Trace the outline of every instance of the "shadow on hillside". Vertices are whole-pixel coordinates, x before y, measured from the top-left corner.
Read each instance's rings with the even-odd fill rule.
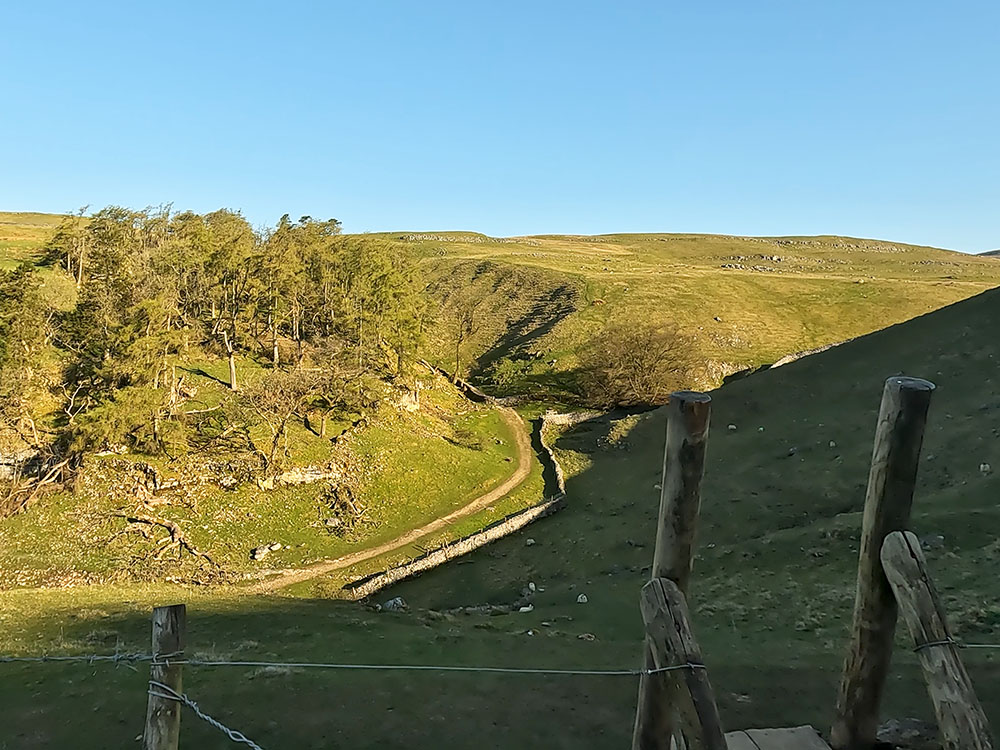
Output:
[[[560,490],[555,468],[548,452],[543,445],[541,436],[542,418],[530,420],[531,430],[530,435],[531,445],[537,459],[542,466],[543,496],[547,498],[556,496]]]
[[[575,311],[578,291],[567,285],[560,285],[537,298],[531,308],[519,317],[506,323],[504,331],[489,349],[478,358],[470,374],[475,378],[481,378],[491,366],[504,357],[523,358],[528,355],[532,344],[552,331],[556,325]]]
[[[201,368],[190,368],[179,365],[179,369],[186,372],[203,377],[216,382],[228,388],[229,387],[229,383],[210,373]]]

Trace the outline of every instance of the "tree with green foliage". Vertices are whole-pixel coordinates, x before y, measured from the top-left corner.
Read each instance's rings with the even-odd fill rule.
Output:
[[[398,376],[415,357],[422,336],[426,306],[413,259],[393,242],[340,236],[340,221],[282,217],[274,227],[256,231],[240,213],[224,209],[203,215],[173,211],[170,205],[137,210],[114,206],[66,220],[49,245],[47,258],[64,266],[79,287],[75,308],[59,316],[57,341],[66,363],[68,446],[77,451],[124,446],[135,450],[169,452],[185,445],[178,369],[193,353],[224,356],[228,362],[228,385],[244,411],[229,409],[235,420],[275,427],[276,442],[263,451],[270,466],[290,416],[311,408],[321,409],[324,423],[334,411],[355,407],[363,398],[366,379]],[[238,382],[237,363],[239,357],[266,358],[274,372],[262,382]],[[292,340],[296,353],[287,357],[281,354],[281,342]],[[288,396],[296,405],[290,411],[272,400]],[[268,394],[268,388],[281,388],[288,393]]]
[[[24,264],[11,271],[0,270],[0,428],[13,432],[19,439],[32,448],[39,449],[43,442],[38,426],[36,409],[39,396],[46,388],[43,360],[45,347],[51,334],[51,314],[40,293],[40,283],[32,266]]]
[[[580,380],[585,398],[592,404],[607,407],[665,404],[673,391],[687,386],[693,371],[693,348],[689,339],[674,328],[639,324],[618,324],[607,328],[591,340],[581,359]]]

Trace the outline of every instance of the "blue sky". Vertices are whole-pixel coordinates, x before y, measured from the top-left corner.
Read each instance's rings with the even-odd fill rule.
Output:
[[[202,212],[224,206],[240,209],[256,223],[271,223],[284,213],[341,219],[347,231],[466,229],[494,234],[686,231],[750,234],[849,234],[978,251],[1000,247],[1000,2],[544,2],[267,2],[60,3],[38,0],[7,5],[0,35],[0,209],[62,211],[114,203],[138,207],[165,202]]]

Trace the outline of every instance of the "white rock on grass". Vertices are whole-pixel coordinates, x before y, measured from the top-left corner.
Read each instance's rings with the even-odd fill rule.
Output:
[[[588,598],[586,594],[580,593],[582,594],[579,594],[576,600],[578,604],[583,604],[588,602]]]
[[[408,609],[408,606],[405,600],[401,597],[397,596],[397,597],[392,598],[382,604],[381,609],[383,611],[404,611]]]
[[[529,604],[519,608],[519,613],[527,613],[532,612],[534,608],[533,604]]]
[[[985,476],[990,474],[992,471],[991,465],[988,463],[981,463],[979,467],[980,473]]]
[[[527,538],[525,544],[527,546],[531,546],[535,544],[536,543],[534,539],[532,538]]]

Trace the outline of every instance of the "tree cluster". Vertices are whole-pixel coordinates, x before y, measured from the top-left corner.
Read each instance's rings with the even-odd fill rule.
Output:
[[[592,339],[581,357],[580,382],[585,399],[592,404],[604,407],[662,405],[668,401],[670,393],[690,381],[694,366],[693,349],[690,339],[672,327],[657,327],[639,323],[614,325],[606,329]]]
[[[39,268],[28,266],[0,275],[0,420],[31,446],[58,445],[62,454],[119,444],[152,452],[170,452],[170,446],[185,442],[191,409],[184,409],[186,364],[195,359],[228,359],[226,382],[243,409],[279,433],[264,451],[272,458],[291,413],[307,406],[327,414],[363,394],[365,378],[387,378],[400,374],[414,357],[422,333],[425,304],[413,263],[399,246],[372,238],[342,236],[339,221],[282,217],[274,228],[256,229],[239,213],[225,209],[210,213],[174,212],[169,206],[139,211],[113,206],[85,216],[83,211],[65,220],[46,247],[46,264],[63,268],[77,288],[75,303],[62,313],[48,308],[39,294]],[[49,440],[38,434],[38,417],[30,403],[41,361],[54,344],[60,372],[47,389],[58,394],[63,413],[48,423]],[[245,383],[240,363],[253,360],[270,371]],[[241,411],[227,407],[220,410],[229,416]]]

